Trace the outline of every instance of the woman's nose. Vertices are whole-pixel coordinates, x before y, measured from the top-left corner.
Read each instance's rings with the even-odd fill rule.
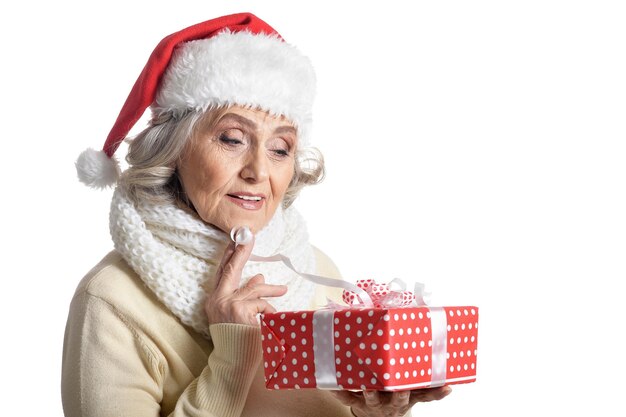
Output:
[[[246,181],[255,183],[262,182],[269,177],[269,166],[267,158],[263,150],[259,149],[250,152],[241,171],[241,177]]]

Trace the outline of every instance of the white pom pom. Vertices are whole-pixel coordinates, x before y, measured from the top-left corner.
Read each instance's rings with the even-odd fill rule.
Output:
[[[252,241],[253,235],[251,231],[247,226],[244,226],[239,228],[233,228],[230,233],[231,239],[238,245],[244,245],[248,244]]]
[[[75,163],[79,180],[86,185],[92,188],[101,189],[114,185],[117,181],[121,172],[118,162],[114,158],[110,158],[102,151],[97,151],[91,148],[82,152]]]

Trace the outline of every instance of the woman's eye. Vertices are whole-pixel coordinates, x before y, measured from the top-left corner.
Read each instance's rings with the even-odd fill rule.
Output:
[[[225,133],[222,133],[219,137],[220,142],[221,142],[228,145],[236,145],[243,144],[242,140],[238,138],[229,136]]]
[[[277,156],[282,158],[290,155],[290,151],[289,146],[284,139],[276,139],[272,141],[271,141],[268,146],[271,152],[273,153]]]
[[[229,144],[241,144],[242,142],[240,140],[231,138],[225,136],[221,136],[220,139],[223,142]]]

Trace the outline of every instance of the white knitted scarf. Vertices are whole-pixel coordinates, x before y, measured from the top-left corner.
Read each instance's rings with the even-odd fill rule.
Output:
[[[214,288],[213,278],[229,240],[229,235],[202,221],[196,214],[172,204],[153,204],[145,202],[135,204],[128,198],[123,186],[118,186],[112,198],[110,216],[110,230],[115,247],[148,287],[168,309],[184,323],[209,338],[209,326],[204,309],[206,291]],[[279,253],[289,257],[298,271],[308,273],[315,273],[315,259],[304,221],[294,207],[284,210],[278,209],[268,225],[257,234],[253,254],[261,256],[269,256]],[[283,297],[267,299],[279,311],[291,311],[309,308],[315,286],[280,263],[266,262],[248,262],[243,271],[241,285],[245,284],[254,275],[262,272],[267,283],[288,285],[288,291]]]

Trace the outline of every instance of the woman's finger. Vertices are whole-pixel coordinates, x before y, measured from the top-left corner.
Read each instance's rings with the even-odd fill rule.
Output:
[[[254,299],[250,300],[237,300],[232,302],[232,308],[235,316],[241,318],[247,318],[252,317],[256,318],[257,313],[272,313],[276,312],[275,308],[271,304],[265,300],[261,299]]]
[[[399,410],[404,408],[408,408],[411,391],[400,391],[398,392],[393,392],[390,403],[392,408]]]
[[[417,402],[427,402],[432,401],[439,400],[449,395],[452,390],[449,386],[442,386],[444,387],[421,389],[411,391],[410,399],[410,403],[414,404]]]
[[[228,315],[228,319],[223,322],[237,323],[253,325],[258,325],[259,323],[257,317],[259,313],[272,313],[276,312],[275,308],[265,300],[259,299],[254,299],[256,300],[233,301],[230,307],[230,312]]]
[[[262,284],[255,284],[257,285],[243,287],[236,292],[232,300],[242,300],[257,299],[263,297],[278,297],[284,295],[287,291],[288,287],[284,285]]]
[[[234,242],[232,242],[227,246],[218,266],[213,280],[206,281],[203,285],[204,290],[209,293],[213,293],[217,286],[221,278],[222,273],[224,266],[231,258],[234,252],[235,246]]]
[[[344,390],[333,390],[329,392],[346,406],[353,406],[358,404],[362,402],[362,396],[360,393],[356,394],[352,392]]]
[[[215,290],[216,296],[231,294],[239,288],[241,278],[241,274],[246,263],[252,251],[254,244],[254,239],[250,244],[242,245],[237,245],[234,249],[232,255],[224,264],[218,274]]]
[[[246,287],[251,287],[256,285],[265,283],[265,279],[263,275],[262,274],[258,274],[249,279],[245,286]]]
[[[378,391],[372,390],[374,391],[363,391],[363,396],[366,404],[368,408],[376,409],[382,407],[382,405]]]
[[[235,248],[235,243],[231,242],[227,247],[223,255],[222,256],[220,263],[217,270],[217,276],[221,275],[224,266],[231,258],[234,252]]]

